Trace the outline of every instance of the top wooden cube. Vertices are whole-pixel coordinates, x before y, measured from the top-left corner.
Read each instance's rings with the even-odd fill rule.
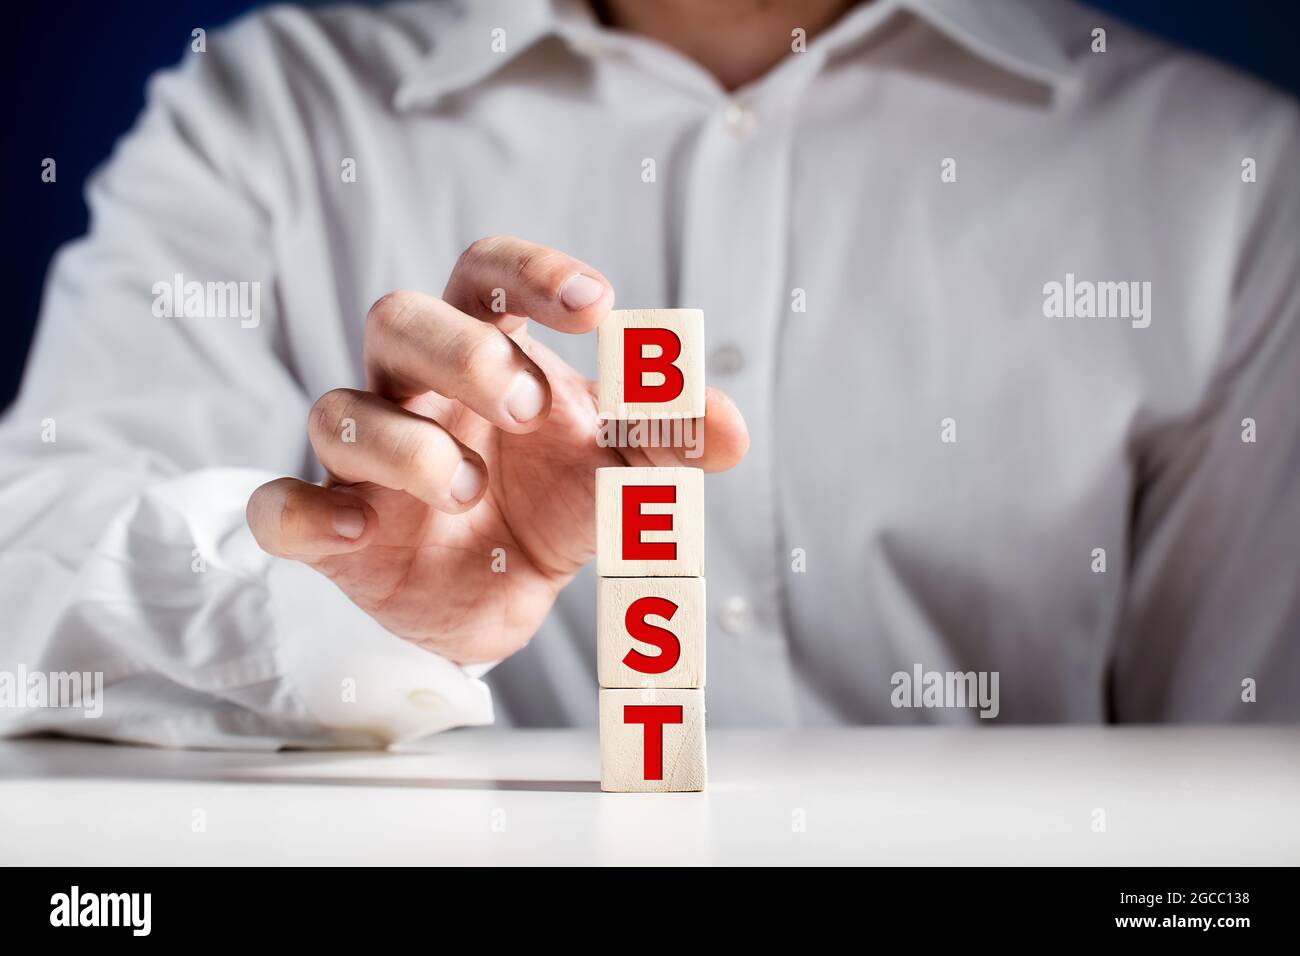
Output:
[[[613,310],[598,328],[598,413],[603,419],[630,420],[700,418],[705,412],[703,311],[694,309]]]

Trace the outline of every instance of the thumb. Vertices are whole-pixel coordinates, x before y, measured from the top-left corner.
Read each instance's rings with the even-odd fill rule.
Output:
[[[378,524],[378,515],[371,506],[355,495],[287,477],[268,482],[256,489],[249,500],[246,511],[248,525],[259,545],[271,555],[296,559],[314,558],[353,552],[365,547]]]

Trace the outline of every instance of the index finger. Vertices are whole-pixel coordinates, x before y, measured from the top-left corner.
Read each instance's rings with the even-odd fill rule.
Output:
[[[562,252],[510,236],[495,236],[476,241],[463,252],[453,270],[442,298],[463,312],[481,319],[496,322],[508,315],[525,316],[556,330],[569,333],[584,333],[596,328],[613,307],[614,293],[609,281],[592,267]]]

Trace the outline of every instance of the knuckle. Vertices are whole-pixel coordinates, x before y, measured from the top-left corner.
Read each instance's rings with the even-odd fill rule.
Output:
[[[427,483],[431,477],[440,476],[446,469],[441,464],[445,450],[445,442],[441,441],[442,434],[438,428],[412,424],[396,430],[388,447],[388,453],[391,465],[403,478],[403,484],[410,488]]]
[[[282,541],[291,542],[305,537],[309,528],[312,514],[311,501],[306,488],[299,486],[288,491],[283,500],[279,518],[279,533]]]
[[[309,433],[312,437],[322,439],[332,439],[338,437],[346,420],[354,418],[359,399],[358,393],[353,390],[344,388],[336,388],[325,393],[314,403],[309,414],[308,427]]]
[[[514,262],[514,270],[517,278],[534,286],[549,287],[569,258],[551,249],[530,245],[520,252]]]
[[[385,331],[401,326],[406,315],[411,311],[415,294],[405,290],[396,290],[383,294],[371,306],[366,315],[366,331]]]
[[[519,280],[526,283],[536,296],[545,300],[558,299],[564,282],[576,271],[580,271],[578,265],[567,255],[548,249],[537,247],[521,256],[518,265]]]
[[[510,341],[500,332],[487,325],[481,325],[466,333],[457,343],[455,350],[455,370],[460,380],[464,381],[474,378],[484,366],[509,360],[511,349]]]
[[[457,269],[465,268],[471,270],[487,260],[491,260],[502,246],[510,241],[509,237],[497,235],[480,238],[471,243],[461,254],[457,263]]]
[[[267,514],[278,496],[277,489],[286,480],[282,478],[262,485],[254,491],[246,505],[245,514],[247,524],[259,546],[269,550],[269,546],[273,543],[268,536]]]
[[[282,477],[266,483],[254,491],[245,510],[249,527],[259,546],[272,553],[292,550],[291,545],[301,534],[311,508],[310,489],[297,479]]]
[[[511,262],[511,268],[513,275],[520,279],[528,279],[536,274],[538,267],[544,256],[543,251],[536,247],[528,246],[518,252]]]
[[[474,267],[489,261],[497,261],[499,266],[518,278],[536,277],[547,273],[552,267],[567,261],[567,257],[553,249],[506,235],[496,235],[479,239],[469,245],[461,255],[459,263]]]

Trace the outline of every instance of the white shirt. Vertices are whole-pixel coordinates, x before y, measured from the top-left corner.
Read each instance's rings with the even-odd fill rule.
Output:
[[[1262,85],[1073,5],[1012,0],[879,0],[858,8],[735,96],[674,50],[598,26],[584,9],[514,2],[257,12],[151,82],[148,109],[89,187],[93,228],[54,264],[27,377],[0,436],[0,669],[104,671],[104,715],[38,708],[0,710],[6,733],[41,729],[163,744],[205,746],[374,745],[493,718],[484,679],[387,634],[315,571],[261,554],[243,522],[248,493],[275,474],[321,475],[306,441],[306,410],[325,390],[362,383],[362,320],[373,299],[397,287],[440,291],[460,250],[481,235],[512,233],[586,259],[613,281],[620,306],[704,308],[710,381],[738,400],[753,443],[742,466],[706,481],[710,723],[981,722],[973,709],[895,707],[893,675],[922,670],[999,672],[999,721],[1293,720],[1300,716],[1300,263],[1297,105]],[[520,724],[594,724],[594,583],[590,567],[566,591],[532,644],[489,674],[499,720]],[[261,283],[258,314],[167,317],[162,288],[181,283]],[[594,373],[593,339],[537,333],[579,369]]]

